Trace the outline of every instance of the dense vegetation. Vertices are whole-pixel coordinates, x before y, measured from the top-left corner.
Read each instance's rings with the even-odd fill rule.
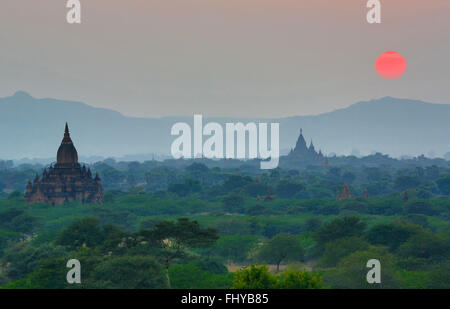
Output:
[[[202,163],[173,162],[166,165],[154,162],[117,162],[109,160],[90,166],[102,176],[105,190],[104,205],[93,205],[74,202],[58,206],[42,204],[26,205],[22,193],[27,179],[41,171],[42,166],[20,166],[4,165],[0,172],[0,189],[3,193],[0,199],[0,285],[8,288],[234,288],[450,288],[450,168],[444,164],[426,166],[402,163],[398,166],[368,165],[347,163],[328,168],[311,166],[300,169],[282,168],[264,172],[246,163],[234,168],[212,167]],[[80,259],[82,267],[82,285],[66,284],[67,260]],[[382,266],[382,284],[368,285],[366,262],[371,259],[379,259]],[[336,201],[344,183],[348,184],[353,198]],[[369,199],[362,196],[365,188],[369,194]]]

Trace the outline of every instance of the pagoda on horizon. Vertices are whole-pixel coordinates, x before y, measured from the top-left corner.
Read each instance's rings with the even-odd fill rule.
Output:
[[[78,162],[78,153],[71,139],[69,131],[68,125],[66,122],[64,137],[58,150],[57,155],[57,162],[56,164],[44,169],[41,179],[37,173],[33,183],[29,180],[26,188],[25,199],[28,204],[41,203],[48,203],[54,205],[58,205],[76,200],[80,200],[84,203],[94,203],[101,204],[103,201],[103,194],[101,181],[97,173],[93,178],[90,168],[86,168],[86,165],[81,166]]]

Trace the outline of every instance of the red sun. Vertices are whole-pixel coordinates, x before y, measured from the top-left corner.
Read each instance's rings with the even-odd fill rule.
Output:
[[[377,73],[382,77],[389,80],[396,79],[402,76],[406,69],[407,65],[405,58],[399,53],[394,51],[387,51],[378,57],[376,61],[375,66]]]

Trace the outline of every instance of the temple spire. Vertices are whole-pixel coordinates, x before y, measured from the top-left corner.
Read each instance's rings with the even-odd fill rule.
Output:
[[[70,137],[69,128],[68,127],[68,123],[66,122],[65,126],[65,130],[64,137]]]
[[[57,164],[74,164],[78,163],[78,155],[76,150],[70,137],[69,130],[67,122],[66,121],[64,137],[63,139],[57,153]]]

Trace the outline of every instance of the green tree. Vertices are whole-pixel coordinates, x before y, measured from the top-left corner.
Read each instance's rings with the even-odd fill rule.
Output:
[[[376,225],[369,230],[365,235],[365,238],[371,243],[375,245],[381,245],[388,246],[392,252],[394,251],[411,237],[416,234],[420,233],[424,230],[416,225],[409,224],[409,223],[395,220],[389,223],[384,223]]]
[[[10,249],[6,250],[4,257],[2,259],[2,264],[7,265],[4,271],[7,276],[12,279],[17,279],[22,278],[36,270],[38,266],[39,261],[42,260],[59,257],[65,254],[65,250],[59,246],[54,246],[47,244],[37,247],[32,246],[29,242],[25,243],[22,243]]]
[[[342,218],[338,218],[328,223],[322,225],[316,234],[316,238],[321,246],[330,241],[345,237],[360,237],[362,234],[366,226],[367,225],[357,217],[346,217]]]
[[[279,266],[281,262],[299,261],[303,260],[304,256],[304,250],[299,240],[296,236],[290,234],[282,233],[277,235],[271,239],[265,242],[259,250],[257,255],[259,259],[265,262],[270,263],[275,263],[277,268],[277,273],[279,270]]]
[[[293,270],[295,269],[290,268],[280,275],[278,279],[277,288],[284,289],[323,289],[324,287],[323,283],[323,279],[320,275],[315,273],[311,273],[307,271]]]
[[[168,191],[176,194],[179,196],[183,197],[196,193],[201,192],[202,188],[199,181],[197,180],[190,179],[186,179],[183,183],[173,183],[169,185],[168,190]]]
[[[246,210],[246,214],[249,216],[259,216],[264,214],[266,210],[266,207],[263,206],[258,204],[250,207]]]
[[[235,190],[244,188],[247,185],[252,183],[254,181],[248,176],[243,176],[233,175],[228,177],[228,179],[224,182],[223,186],[226,192],[230,192]]]
[[[10,200],[19,200],[24,198],[24,194],[20,191],[16,190],[8,194],[7,199]]]
[[[354,252],[367,250],[370,244],[358,237],[345,237],[326,243],[325,248],[323,254],[318,263],[320,266],[329,267],[335,266],[341,259],[349,255]]]
[[[288,180],[281,180],[278,184],[276,188],[276,192],[279,197],[284,198],[292,198],[297,194],[304,190],[305,190],[305,185],[301,183]]]
[[[228,289],[232,286],[233,280],[233,274],[231,273],[218,274],[212,273],[203,269],[199,266],[193,262],[183,265],[176,265],[170,268],[170,276],[173,288],[180,289]]]
[[[418,214],[422,214],[431,216],[437,214],[437,212],[434,208],[432,204],[430,202],[417,200],[413,200],[408,203],[405,207],[407,213]]]
[[[213,248],[213,252],[218,255],[234,262],[242,262],[246,260],[249,252],[258,242],[258,238],[254,236],[236,235],[230,235],[228,236],[223,236],[218,240],[216,244]]]
[[[400,176],[396,178],[394,184],[395,188],[401,191],[403,191],[411,188],[415,188],[419,186],[421,182],[420,183],[420,179],[417,178],[419,177],[407,176]]]
[[[308,219],[305,224],[304,230],[314,232],[318,230],[322,224],[322,223],[321,219],[317,218],[318,217],[314,217],[309,219]]]
[[[74,222],[62,232],[56,242],[58,244],[66,247],[71,250],[74,250],[82,246],[93,247],[101,244],[105,239],[105,235],[99,225],[99,219],[95,218],[91,218],[87,217]]]
[[[437,184],[441,193],[446,195],[450,195],[450,175],[448,175],[446,176],[441,178],[436,181]]]
[[[166,276],[169,288],[171,287],[169,273],[169,269],[174,259],[183,257],[188,249],[197,248],[205,248],[213,246],[219,237],[218,236],[217,230],[209,228],[203,229],[200,226],[197,221],[191,221],[186,218],[180,218],[177,222],[169,221],[158,222],[153,230],[143,230],[138,233],[139,236],[160,248],[162,252],[164,259],[163,263],[166,271]]]
[[[98,264],[95,268],[92,275],[92,281],[98,288],[127,289],[159,289],[168,287],[164,271],[163,266],[156,261],[153,257],[139,256],[123,256],[125,257],[108,258],[103,262]]]
[[[425,259],[430,260],[428,261],[438,262],[450,259],[450,238],[446,238],[435,235],[429,232],[425,231],[426,232],[419,233],[411,237],[408,241],[401,245],[398,249],[398,255],[402,257],[411,257]]]
[[[10,208],[0,213],[0,228],[11,231],[16,232],[22,233],[28,235],[35,231],[41,224],[40,220],[36,217],[29,214],[25,211],[21,209],[14,208]]]
[[[44,259],[39,261],[39,268],[34,272],[30,274],[23,278],[13,282],[3,287],[7,289],[62,289],[69,288],[70,286],[65,279],[68,270],[66,267],[67,260],[61,256],[60,258],[56,258]]]
[[[247,184],[245,187],[245,193],[253,197],[262,196],[263,196],[267,193],[268,187],[267,185],[259,182],[252,182],[254,183]]]
[[[231,194],[225,197],[224,197],[222,201],[224,209],[229,212],[234,213],[243,213],[245,209],[244,204],[245,200],[243,196],[236,194]]]
[[[337,267],[326,271],[323,273],[325,285],[332,288],[343,289],[355,289],[378,288],[399,288],[400,284],[395,272],[394,256],[384,247],[370,247],[368,250],[355,252],[344,258],[338,263]],[[368,261],[372,259],[376,259],[380,261],[381,265],[381,284],[369,284],[367,281],[367,274],[369,270],[366,266]]]
[[[276,288],[277,282],[277,277],[269,272],[267,265],[253,265],[252,263],[249,267],[236,271],[233,282],[232,289],[271,289]]]
[[[347,183],[350,184],[351,184],[355,181],[356,177],[356,175],[354,173],[350,172],[345,172],[342,176],[342,180]]]
[[[428,274],[428,282],[427,287],[433,289],[450,289],[450,261],[447,260],[447,261],[440,263],[435,264],[429,269]]]

